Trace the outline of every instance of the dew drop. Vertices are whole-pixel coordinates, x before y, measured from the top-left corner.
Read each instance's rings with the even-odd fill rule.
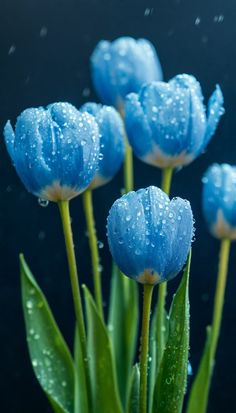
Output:
[[[98,240],[97,243],[99,249],[102,249],[104,247],[104,243],[103,242]]]
[[[49,201],[41,198],[38,198],[38,204],[42,207],[47,207],[49,203]]]
[[[27,300],[26,303],[27,310],[28,309],[32,309],[33,307],[33,302],[31,300]]]

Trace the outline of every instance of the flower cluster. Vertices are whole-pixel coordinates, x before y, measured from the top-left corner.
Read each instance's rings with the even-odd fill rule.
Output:
[[[72,413],[76,411],[87,413],[162,412],[181,412],[185,393],[188,364],[189,332],[189,309],[188,286],[192,240],[194,232],[194,221],[190,202],[178,197],[170,199],[169,192],[173,170],[189,164],[202,154],[215,132],[224,110],[222,90],[218,84],[205,108],[200,84],[193,75],[181,74],[164,83],[160,62],[153,45],[145,39],[135,40],[129,37],[122,37],[112,42],[100,41],[91,56],[92,77],[95,89],[103,104],[88,101],[79,109],[67,102],[57,102],[44,107],[26,109],[19,115],[14,130],[9,120],[5,125],[4,134],[6,146],[17,173],[28,191],[40,198],[57,203],[60,211],[65,241],[76,320],[75,361],[72,356],[54,320],[46,299],[21,255],[21,272],[24,310],[30,355],[35,373],[55,412]],[[215,164],[209,168],[203,178],[203,213],[210,231],[221,243],[218,280],[212,325],[197,376],[190,393],[187,413],[198,413],[199,399],[205,407],[200,413],[205,413],[219,334],[231,239],[236,240],[236,167]],[[104,315],[101,273],[92,202],[92,191],[109,182],[118,173],[124,161],[124,175],[132,189],[132,151],[141,161],[162,169],[162,189],[152,186],[123,194],[111,207],[107,220],[108,245],[114,262],[107,324]],[[69,211],[69,201],[82,193],[89,238],[95,297],[84,287],[85,309],[82,304]],[[165,304],[167,282],[175,277],[188,262],[167,318]],[[139,307],[136,280],[142,285],[144,291],[140,361],[135,363]],[[153,316],[151,333],[149,327],[153,287],[158,283],[158,300]],[[38,329],[42,337],[35,346],[31,336]],[[149,341],[152,345],[149,367]]]

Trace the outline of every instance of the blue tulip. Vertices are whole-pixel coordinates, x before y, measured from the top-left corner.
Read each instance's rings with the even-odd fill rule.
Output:
[[[150,82],[156,80],[162,80],[162,71],[159,60],[154,47],[148,40],[142,39],[136,40],[130,37],[121,37],[112,42],[106,41],[100,41],[96,47],[91,57],[92,78],[97,93],[103,103],[117,107],[118,109],[122,109],[125,96],[131,92],[138,92],[143,83]]]
[[[17,119],[15,130],[14,131],[9,120],[5,126],[4,133],[6,145],[15,167],[18,174],[28,191],[43,199],[53,201],[68,200],[76,196],[88,187],[96,172],[99,154],[99,132],[97,124],[93,116],[86,113],[81,113],[69,103],[56,103],[48,106],[45,110],[43,107],[26,109]]]
[[[204,216],[210,231],[215,237],[220,239],[224,238],[228,238],[232,240],[236,240],[236,166],[231,166],[227,164],[217,165],[219,164],[213,164],[207,171],[203,178],[203,210]]]
[[[99,128],[100,136],[100,150],[98,170],[89,187],[93,189],[105,184],[111,180],[118,171],[124,159],[125,150],[124,135],[124,129],[123,122],[118,112],[114,108],[107,106],[103,106],[100,104],[90,102],[83,105],[80,110],[83,112],[85,111],[94,116]]]
[[[209,101],[207,113],[203,102],[203,97],[200,85],[194,77],[189,75],[183,74],[175,77],[167,83],[163,82],[153,82],[143,86],[138,94],[131,93],[127,98],[125,108],[125,120],[127,132],[130,144],[138,158],[147,163],[161,168],[172,167],[172,168],[189,164],[199,155],[204,151],[215,131],[221,116],[224,112],[223,105],[223,96],[220,87],[217,86]]]
[[[193,232],[193,218],[191,208],[189,202],[180,198],[174,198],[170,201],[167,195],[161,189],[151,186],[146,189],[141,189],[136,192],[130,192],[116,201],[111,208],[108,218],[108,239],[110,250],[114,260],[122,272],[126,275],[142,283],[154,284],[169,280],[176,276],[183,266],[187,258],[188,253],[190,249]]]

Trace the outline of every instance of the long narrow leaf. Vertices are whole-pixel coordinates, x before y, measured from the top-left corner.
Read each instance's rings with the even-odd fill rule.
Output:
[[[88,330],[88,353],[92,388],[93,398],[93,413],[122,413],[121,402],[118,393],[117,381],[112,353],[112,348],[110,338],[107,330],[97,310],[97,308],[91,295],[87,288],[84,285],[84,293],[85,299]]]
[[[151,328],[149,346],[149,402],[149,410],[151,413],[152,402],[156,379],[158,372],[159,367],[158,358],[158,340],[157,327],[156,329],[157,324],[156,309],[151,323]],[[169,327],[169,316],[166,311],[165,309],[164,312],[164,326],[165,330],[163,332],[164,342],[166,343],[168,337]]]
[[[91,413],[89,412],[88,401],[87,396],[86,381],[84,373],[84,366],[81,349],[79,337],[78,329],[76,326],[75,331],[74,348],[75,370],[75,392],[74,409],[74,413]]]
[[[73,361],[67,346],[54,319],[46,299],[43,293],[36,282],[25,261],[22,254],[20,257],[20,266],[22,290],[22,298],[28,345],[31,361],[35,374],[42,388],[46,394],[53,408],[56,413],[73,413],[74,405],[74,368]]]
[[[109,310],[108,323],[109,334],[111,338],[117,371],[119,389],[123,405],[125,405],[127,397],[127,391],[136,349],[139,317],[138,306],[138,292],[137,283],[121,274],[116,265],[113,266],[111,289]]]
[[[210,379],[212,374],[212,370],[213,366],[211,365],[210,356],[210,341],[211,329],[209,326],[207,329],[207,337],[205,346],[198,372],[192,385],[189,397],[187,409],[186,413],[205,413],[207,408],[207,404],[210,384]]]
[[[169,321],[169,331],[166,348],[165,348],[155,386],[152,413],[181,413],[186,386],[188,362],[189,336],[189,297],[188,292],[189,280],[190,262],[191,258],[189,254],[188,261],[179,287],[173,299],[170,312]]]
[[[126,413],[139,413],[139,405],[140,385],[140,370],[138,362],[133,368],[130,383],[128,398],[127,408]]]

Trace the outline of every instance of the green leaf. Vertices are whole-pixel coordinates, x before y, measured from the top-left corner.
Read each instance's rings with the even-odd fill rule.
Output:
[[[53,408],[56,413],[72,413],[74,406],[74,365],[68,348],[54,319],[45,297],[43,293],[36,282],[25,261],[23,255],[20,255],[20,266],[22,290],[22,298],[27,337],[29,351],[32,365],[36,376],[42,388],[46,394]]]
[[[150,412],[152,405],[153,395],[155,384],[156,379],[159,367],[158,358],[158,346],[157,323],[157,318],[156,314],[157,310],[156,309],[154,315],[152,319],[150,332],[149,349],[149,357],[150,361],[149,368],[149,400]],[[164,310],[164,326],[165,330],[163,332],[164,336],[164,342],[166,345],[167,337],[168,339],[169,325],[169,317],[165,309]]]
[[[78,329],[76,326],[75,331],[74,348],[75,370],[75,392],[74,409],[74,413],[90,413],[89,410],[88,404],[86,384],[86,380],[84,372],[84,366],[81,349],[79,337]]]
[[[207,327],[207,337],[204,350],[198,371],[198,372],[192,385],[189,397],[186,413],[205,413],[207,409],[208,395],[209,393],[210,383],[213,367],[211,362],[210,351],[211,331],[211,327]]]
[[[90,369],[93,404],[93,413],[121,413],[122,411],[120,399],[118,393],[118,388],[113,359],[111,342],[106,327],[99,314],[95,303],[90,293],[87,288],[83,285],[85,300],[88,331],[88,354]]]
[[[152,318],[150,331],[149,348],[149,358],[150,362],[149,367],[149,372],[148,379],[149,383],[148,388],[149,402],[148,404],[151,409],[152,403],[155,383],[157,372],[157,353],[156,328],[156,309],[154,315]]]
[[[108,328],[112,343],[113,351],[115,359],[116,368],[118,379],[118,384],[122,402],[124,407],[127,399],[127,391],[131,373],[136,350],[138,329],[139,317],[138,292],[138,287],[136,282],[124,276],[119,270],[116,265],[113,265],[110,300],[109,307],[108,324]]]
[[[170,311],[169,322],[169,330],[166,348],[165,349],[157,377],[155,386],[152,413],[180,413],[182,410],[184,396],[186,388],[188,361],[189,337],[189,297],[188,293],[190,264],[191,258],[191,254],[189,254],[188,261],[179,287],[173,299]]]
[[[138,362],[133,368],[130,382],[127,407],[126,413],[139,413],[139,404],[140,384],[140,370]]]

